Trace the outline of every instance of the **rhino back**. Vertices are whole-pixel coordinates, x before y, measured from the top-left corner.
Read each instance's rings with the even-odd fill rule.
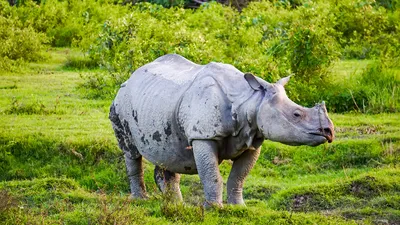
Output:
[[[176,123],[175,115],[175,110],[180,98],[190,85],[194,79],[201,66],[193,63],[178,55],[166,55],[140,68],[133,73],[130,78],[119,91],[114,102],[116,109],[121,121],[127,121],[134,141],[139,151],[146,159],[159,166],[180,172],[191,173],[196,173],[192,152],[185,149],[188,145],[184,135],[180,131]],[[179,165],[179,168],[172,168],[166,164]]]

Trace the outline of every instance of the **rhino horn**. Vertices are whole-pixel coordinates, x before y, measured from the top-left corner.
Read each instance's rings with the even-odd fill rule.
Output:
[[[323,112],[327,112],[325,101],[323,101],[320,103],[316,105],[321,109],[322,109]]]

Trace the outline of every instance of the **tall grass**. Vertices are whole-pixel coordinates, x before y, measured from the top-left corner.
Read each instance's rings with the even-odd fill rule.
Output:
[[[363,106],[363,111],[371,112],[375,113],[382,112],[398,112],[400,108],[400,67],[394,68],[386,64],[383,60],[369,66],[364,72],[361,76],[359,84],[366,91],[367,101],[365,106]]]

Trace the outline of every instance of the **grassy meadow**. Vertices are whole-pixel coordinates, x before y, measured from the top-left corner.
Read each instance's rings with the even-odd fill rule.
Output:
[[[189,0],[149,0],[145,2],[109,0],[0,0],[0,224],[351,224],[400,224],[400,0],[314,0],[286,0],[240,1],[241,9],[215,2],[207,2],[192,8],[193,2]],[[270,82],[294,73],[286,89],[290,98],[301,105],[311,106],[324,99],[335,126],[336,141],[316,147],[292,147],[268,141],[264,141],[260,158],[245,182],[244,195],[246,206],[228,206],[206,210],[201,206],[204,200],[202,186],[197,175],[183,175],[181,181],[184,203],[173,203],[159,192],[153,179],[153,165],[145,161],[145,180],[149,200],[133,200],[129,198],[129,189],[123,155],[118,148],[108,117],[109,106],[120,84],[127,79],[135,69],[167,53],[177,53],[199,64],[215,61],[232,64],[243,72],[250,72]],[[219,167],[226,183],[232,161],[224,161]]]
[[[204,210],[201,205],[203,201],[202,189],[198,176],[184,174],[181,184],[184,200],[184,204],[173,204],[159,192],[153,180],[153,166],[146,162],[145,179],[150,198],[145,201],[132,200],[128,198],[129,190],[122,153],[118,148],[108,118],[109,100],[85,98],[85,90],[80,87],[83,75],[96,72],[95,70],[68,68],[68,59],[80,54],[78,50],[66,48],[48,48],[46,62],[29,64],[22,73],[1,73],[0,92],[1,129],[0,136],[1,161],[0,174],[0,220],[7,224],[191,224],[218,224],[400,224],[400,113],[366,115],[361,113],[331,114],[338,137],[333,143],[317,147],[292,147],[266,141],[263,146],[261,156],[245,182],[244,194],[247,207],[227,206],[221,209]],[[338,73],[350,75],[364,68],[368,61],[342,61],[332,69],[341,68]],[[225,183],[229,173],[230,161],[224,161],[220,167]]]

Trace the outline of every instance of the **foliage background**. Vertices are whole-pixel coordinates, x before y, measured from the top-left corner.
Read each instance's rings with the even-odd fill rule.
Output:
[[[44,44],[49,43],[55,47],[80,47],[86,54],[85,65],[98,66],[106,71],[86,76],[83,86],[92,90],[88,97],[112,99],[118,87],[138,67],[168,53],[180,54],[197,63],[203,64],[214,61],[232,64],[240,70],[253,73],[271,82],[283,76],[294,73],[294,82],[288,89],[290,97],[299,103],[310,106],[323,99],[327,101],[328,107],[335,112],[357,111],[368,112],[399,112],[399,75],[391,69],[398,67],[400,42],[400,15],[397,1],[379,1],[367,0],[349,1],[273,1],[251,2],[240,12],[233,8],[214,3],[204,3],[197,9],[186,9],[179,7],[164,8],[163,6],[146,3],[131,4],[125,1],[123,6],[114,1],[62,1],[48,0],[44,2],[22,1],[17,2],[18,7],[12,7],[2,0],[2,10],[3,32],[8,44],[1,53],[3,64],[15,65],[15,61],[33,61],[38,59]],[[377,64],[364,71],[364,78],[356,77],[350,82],[344,78],[331,73],[329,68],[341,59],[375,59]],[[383,79],[390,81],[390,85],[383,84],[374,79]],[[23,38],[18,38],[21,32],[31,32]],[[5,27],[14,26],[12,35]],[[157,2],[167,7],[172,5],[166,2]],[[376,93],[382,93],[382,97],[378,97]]]

